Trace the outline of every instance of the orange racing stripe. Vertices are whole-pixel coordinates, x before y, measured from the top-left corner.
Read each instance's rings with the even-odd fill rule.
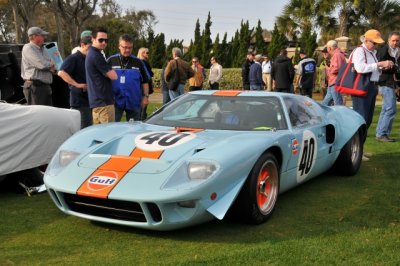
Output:
[[[234,90],[219,90],[212,94],[215,96],[235,96],[239,95],[242,91]]]
[[[107,198],[109,194],[113,189],[126,174],[141,161],[142,158],[159,159],[163,152],[164,151],[157,151],[153,152],[149,151],[145,151],[138,148],[136,148],[131,152],[130,156],[123,156],[113,155],[103,164],[96,169],[84,182],[80,187],[77,192],[78,195],[95,197],[100,198]]]

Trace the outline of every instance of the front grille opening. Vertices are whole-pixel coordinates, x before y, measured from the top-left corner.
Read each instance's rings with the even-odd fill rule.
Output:
[[[71,210],[80,213],[95,216],[119,220],[138,222],[146,222],[146,219],[142,209],[139,203],[126,201],[89,197],[72,194],[64,194],[64,200]]]
[[[148,209],[151,215],[153,220],[156,222],[160,222],[162,219],[161,213],[160,210],[156,204],[152,203],[146,203]]]

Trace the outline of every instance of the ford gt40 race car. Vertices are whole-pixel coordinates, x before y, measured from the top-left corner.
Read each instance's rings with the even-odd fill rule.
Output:
[[[365,122],[359,114],[344,106],[325,107],[307,97],[282,93],[242,91],[200,91],[185,94],[160,109],[144,122],[115,123],[92,126],[79,132],[67,140],[55,154],[45,173],[45,183],[51,197],[58,208],[68,214],[92,220],[155,230],[169,230],[201,223],[215,218],[222,219],[228,214],[236,214],[249,223],[258,224],[265,222],[272,214],[279,194],[333,168],[343,175],[355,175],[360,167],[366,129]]]

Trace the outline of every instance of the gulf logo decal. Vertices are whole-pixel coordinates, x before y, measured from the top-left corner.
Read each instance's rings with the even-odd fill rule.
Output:
[[[292,140],[292,144],[291,147],[292,151],[292,155],[295,156],[298,154],[299,144],[297,139],[293,139],[295,140]]]
[[[106,171],[104,172],[103,172],[98,175],[93,176],[89,179],[88,184],[88,188],[91,190],[96,191],[101,190],[113,185],[118,180],[117,177],[117,173],[110,171]]]
[[[144,151],[138,148],[136,148],[131,152],[130,156],[120,156],[114,155],[110,157],[108,161],[107,161],[96,169],[84,182],[80,187],[77,192],[78,195],[88,196],[100,198],[107,198],[109,194],[112,190],[118,183],[133,167],[139,163],[142,158],[159,159],[163,152],[161,151],[152,152],[150,151]]]
[[[313,132],[307,130],[303,132],[303,137],[301,141],[301,147],[299,159],[297,166],[297,182],[299,183],[304,181],[307,177],[315,164],[316,159],[317,155],[317,141],[315,136]]]
[[[145,151],[161,151],[181,145],[197,137],[191,132],[167,131],[165,132],[156,132],[146,133],[138,135],[135,139],[135,143],[138,148]]]

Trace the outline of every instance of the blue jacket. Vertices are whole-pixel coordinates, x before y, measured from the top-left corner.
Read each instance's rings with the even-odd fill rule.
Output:
[[[249,78],[250,84],[251,85],[263,85],[262,74],[262,67],[260,63],[256,62],[250,66]]]
[[[118,108],[130,110],[134,110],[140,108],[143,95],[142,83],[148,83],[148,75],[146,71],[145,67],[142,61],[132,55],[128,58],[122,59],[119,54],[115,54],[106,60],[111,63],[112,67],[116,72],[118,76],[118,79],[112,82],[112,86],[115,100],[115,104]],[[122,60],[125,60],[123,64]]]

